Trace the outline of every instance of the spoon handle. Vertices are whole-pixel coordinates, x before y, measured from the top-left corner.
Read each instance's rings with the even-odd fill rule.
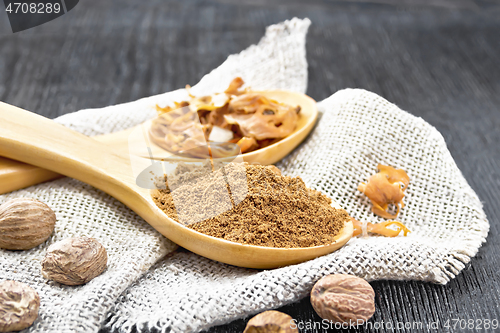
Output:
[[[8,193],[17,190],[41,183],[63,177],[63,175],[57,173],[37,166],[25,163],[0,156],[0,194]],[[126,152],[128,149],[127,145],[128,137],[133,129],[126,130],[109,134],[94,136],[92,139],[99,141],[114,149],[115,151],[120,149]]]
[[[54,122],[48,119],[23,109],[0,102],[0,155],[30,164],[80,180],[96,187],[121,200],[124,188],[136,186],[131,172],[129,159],[125,156],[114,153],[112,149],[88,137]]]
[[[62,175],[56,173],[36,166],[24,163],[3,157],[0,157],[0,194],[7,193],[30,186],[62,177]]]

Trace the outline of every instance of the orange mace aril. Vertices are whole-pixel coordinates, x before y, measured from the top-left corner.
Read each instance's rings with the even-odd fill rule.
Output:
[[[389,237],[395,237],[399,235],[402,230],[405,237],[410,231],[405,225],[400,222],[396,221],[386,221],[384,222],[375,224],[367,222],[367,233],[373,233]],[[362,234],[362,227],[363,223],[351,217],[354,227],[353,236],[357,236]],[[395,227],[393,229],[388,227]]]
[[[392,167],[379,164],[378,166],[379,172],[368,179],[368,183],[362,183],[358,186],[358,190],[366,195],[370,199],[373,206],[372,208],[372,212],[381,217],[391,219],[395,218],[399,213],[401,207],[404,207],[403,199],[405,190],[409,183],[409,178],[405,171],[401,169],[396,169]],[[397,205],[397,210],[395,214],[392,214],[387,211],[389,203],[393,203]]]

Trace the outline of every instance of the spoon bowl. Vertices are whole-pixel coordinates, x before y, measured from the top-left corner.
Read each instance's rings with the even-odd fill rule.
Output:
[[[273,268],[302,262],[334,251],[342,246],[351,238],[353,230],[352,222],[347,221],[333,244],[306,248],[275,248],[255,246],[231,242],[197,232],[173,220],[157,207],[152,198],[150,189],[139,187],[133,174],[130,157],[99,142],[38,115],[4,103],[0,103],[0,155],[44,168],[85,182],[111,195],[134,211],[158,231],[177,244],[205,257],[233,265],[251,268]]]

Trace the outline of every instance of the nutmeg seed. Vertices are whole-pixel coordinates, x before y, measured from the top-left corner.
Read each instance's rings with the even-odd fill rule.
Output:
[[[107,263],[107,254],[106,250],[96,239],[85,237],[75,237],[63,240],[50,246],[42,262],[42,274],[44,277],[66,285],[80,285],[88,282],[100,274],[106,269]]]
[[[373,289],[368,282],[361,278],[352,275],[338,274],[334,274],[323,277],[315,284],[311,292],[311,304],[318,315],[322,318],[333,322],[346,323],[352,326],[360,325],[373,316],[375,309],[374,298],[375,294]]]
[[[37,246],[47,240],[54,230],[56,220],[56,216],[52,209],[44,203],[38,200],[29,198],[18,198],[7,201],[0,206],[0,248],[11,250],[26,250]]]
[[[0,332],[20,331],[31,326],[38,316],[38,312],[40,305],[40,298],[37,292],[29,286],[17,281],[7,280],[0,283]]]
[[[299,332],[295,324],[295,328],[292,322],[293,318],[287,314],[277,311],[272,310],[263,312],[255,316],[249,320],[243,333],[297,333]]]

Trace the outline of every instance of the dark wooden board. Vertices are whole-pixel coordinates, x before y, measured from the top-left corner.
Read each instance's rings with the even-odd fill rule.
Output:
[[[384,323],[384,328],[349,330],[344,332],[463,332],[495,330],[444,327],[444,323],[456,320],[474,321],[474,326],[484,320],[500,320],[500,247],[498,243],[500,212],[500,4],[496,1],[429,1],[423,0],[387,1],[267,1],[259,0],[181,1],[85,0],[67,14],[42,26],[14,34],[10,30],[5,13],[0,4],[0,100],[51,117],[84,108],[99,107],[129,101],[196,83],[203,75],[221,63],[229,54],[236,53],[259,40],[267,25],[294,17],[310,17],[312,24],[307,39],[309,70],[308,94],[318,101],[345,87],[358,87],[372,91],[436,126],[443,135],[460,169],[482,200],[491,225],[488,241],[457,278],[445,286],[421,282],[379,281],[371,283],[375,290],[377,311],[371,321],[374,325]],[[321,323],[308,302],[308,298],[280,309],[305,324]],[[240,320],[224,326],[211,328],[210,332],[242,332],[247,320]],[[302,332],[327,332],[322,329],[307,329]],[[395,328],[386,328],[389,321]]]

